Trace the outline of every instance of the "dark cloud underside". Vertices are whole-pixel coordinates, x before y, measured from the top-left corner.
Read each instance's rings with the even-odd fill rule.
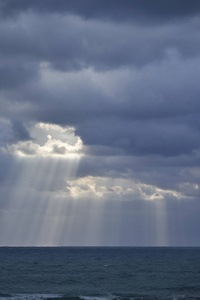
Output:
[[[120,231],[123,238],[117,243],[134,245],[140,244],[159,245],[199,245],[199,217],[198,213],[200,190],[200,90],[199,86],[200,60],[200,0],[47,0],[0,0],[0,195],[0,228],[6,228],[0,231],[0,243],[12,244],[12,236],[15,241],[23,244],[27,241],[35,242],[39,224],[43,224],[43,233],[47,234],[48,220],[55,230],[60,227],[60,235],[64,237],[64,228],[78,228],[90,235],[89,220],[99,220],[98,226],[106,233],[107,220],[112,220],[113,224],[118,224],[119,232],[113,231],[117,237]],[[128,241],[129,237],[125,232],[134,227],[135,240]],[[29,226],[27,237],[19,237],[20,229]],[[11,225],[17,223],[16,235],[10,236],[8,232],[14,232]],[[78,230],[75,235],[75,241],[84,239]],[[102,241],[102,245],[107,243],[108,234]],[[59,244],[67,243],[66,239],[60,239]],[[33,216],[38,216],[38,223],[34,220]],[[12,214],[12,223],[7,222]],[[157,242],[155,230],[159,233]],[[145,229],[145,224],[152,225]]]
[[[50,0],[45,0],[41,1],[37,0],[32,1],[20,0],[17,1],[13,0],[8,1],[2,0],[1,3],[2,14],[7,16],[27,10],[34,10],[40,13],[68,13],[78,15],[87,18],[104,18],[122,21],[126,20],[131,21],[149,20],[151,22],[177,18],[185,17],[196,14],[200,11],[200,4],[198,0],[167,0],[169,1],[161,0],[154,0],[150,1],[146,0],[141,1],[139,0],[127,0],[123,6],[121,0],[109,0],[105,1],[99,0],[87,0],[83,1],[79,0],[56,0],[58,1]]]

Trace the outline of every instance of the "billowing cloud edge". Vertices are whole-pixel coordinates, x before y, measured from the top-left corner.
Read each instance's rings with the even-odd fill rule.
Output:
[[[44,123],[36,123],[36,124],[30,128],[30,132],[31,140],[23,141],[19,141],[14,144],[8,145],[2,148],[2,151],[19,157],[59,157],[64,158],[80,155],[81,151],[83,147],[83,143],[80,137],[75,135],[75,127],[63,127],[59,125]]]

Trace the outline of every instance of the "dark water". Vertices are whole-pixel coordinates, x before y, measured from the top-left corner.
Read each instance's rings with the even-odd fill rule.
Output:
[[[4,247],[0,249],[0,299],[42,299],[55,298],[71,300],[76,300],[80,299],[89,300],[101,300],[105,299],[134,300],[146,299],[150,300],[157,299],[200,299],[200,248],[127,248],[65,247],[58,247],[51,248],[49,247],[29,248]]]

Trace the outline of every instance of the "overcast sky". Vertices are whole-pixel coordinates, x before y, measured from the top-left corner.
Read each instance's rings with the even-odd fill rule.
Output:
[[[200,66],[200,0],[194,0],[40,0],[0,0],[0,246],[8,245],[127,246],[200,246],[200,86],[199,82]]]

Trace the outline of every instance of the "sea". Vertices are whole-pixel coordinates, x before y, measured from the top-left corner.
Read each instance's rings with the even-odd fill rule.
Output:
[[[0,300],[31,300],[35,299],[40,300],[151,300],[155,299],[160,300],[192,300],[196,299],[200,300],[200,248],[130,247],[0,247]]]

